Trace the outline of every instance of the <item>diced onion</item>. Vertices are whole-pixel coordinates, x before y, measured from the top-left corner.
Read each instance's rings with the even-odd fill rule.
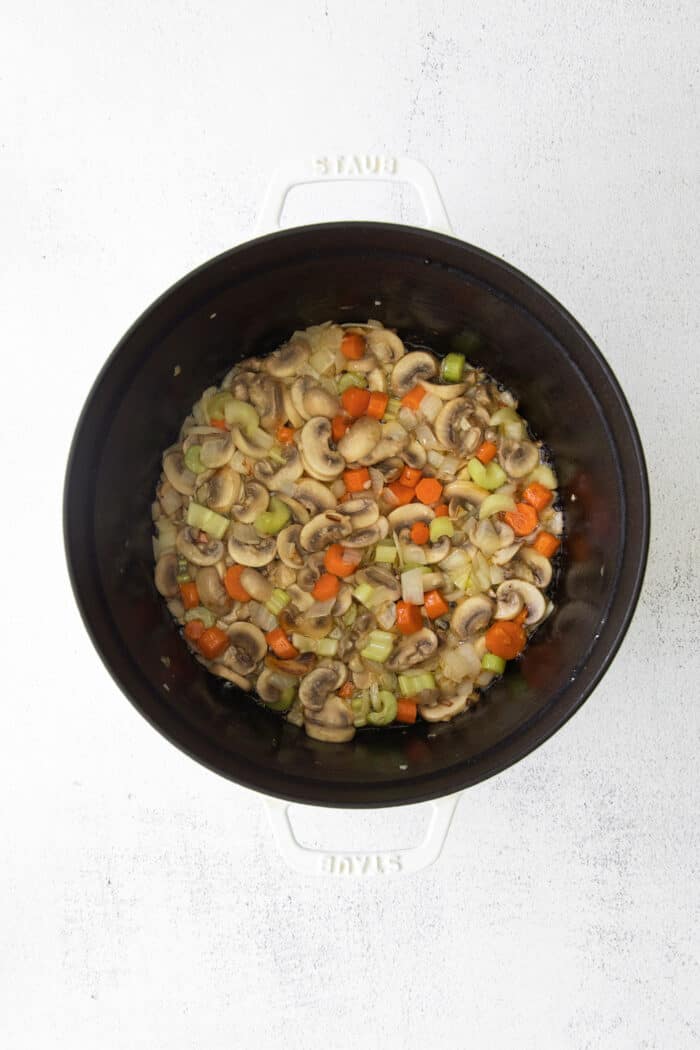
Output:
[[[440,468],[445,458],[445,454],[434,449],[430,449],[427,454],[427,459],[431,466],[438,468]]]
[[[441,658],[441,667],[445,676],[455,682],[459,682],[465,679],[473,680],[480,673],[481,661],[473,645],[469,642],[463,642],[455,648],[445,650]]]
[[[417,418],[415,413],[410,408],[402,407],[399,412],[398,419],[402,426],[408,431],[414,430],[417,426]]]
[[[557,489],[557,478],[552,468],[545,464],[539,464],[528,477],[526,481],[526,485],[537,482],[552,490]]]
[[[274,629],[277,625],[277,618],[263,605],[254,601],[249,602],[250,620],[262,630],[266,632]]]
[[[402,597],[404,601],[414,605],[422,605],[424,600],[424,590],[423,581],[424,575],[421,566],[404,572],[401,575]]]
[[[488,423],[492,426],[498,426],[507,423],[514,422],[512,423],[520,422],[521,418],[513,408],[504,405],[491,415]]]
[[[440,466],[440,474],[447,476],[454,476],[460,466],[460,462],[456,457],[448,455],[449,456],[445,456]]]
[[[419,410],[426,420],[430,422],[434,422],[443,405],[443,401],[434,394],[428,393],[422,399],[419,406]]]
[[[431,428],[426,425],[426,423],[422,422],[417,425],[415,431],[415,435],[417,439],[424,448],[429,449],[436,449],[439,445]]]

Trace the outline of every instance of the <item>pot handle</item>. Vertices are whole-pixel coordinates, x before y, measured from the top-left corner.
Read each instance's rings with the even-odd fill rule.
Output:
[[[304,846],[296,838],[289,816],[290,801],[266,796],[265,802],[271,827],[280,853],[290,868],[303,875],[323,875],[352,877],[383,876],[414,873],[432,865],[440,856],[461,792],[431,801],[432,813],[424,839],[418,846],[390,851],[326,851]]]
[[[287,197],[291,189],[297,186],[320,182],[343,181],[384,181],[410,184],[418,192],[426,217],[426,226],[430,229],[450,234],[452,230],[442,197],[433,174],[427,166],[413,158],[382,155],[347,154],[289,158],[273,175],[266,192],[256,225],[257,233],[262,234],[279,229],[280,218]]]

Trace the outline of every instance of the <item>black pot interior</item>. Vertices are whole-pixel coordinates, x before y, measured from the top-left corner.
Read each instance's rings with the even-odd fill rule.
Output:
[[[301,801],[341,805],[377,805],[416,801],[462,788],[506,767],[554,732],[588,695],[616,650],[634,608],[645,564],[648,524],[646,475],[636,430],[615,379],[588,337],[557,303],[524,276],[486,253],[441,235],[384,224],[345,223],[291,230],[241,246],[203,266],[166,293],[128,332],[98,378],[78,425],[68,470],[65,499],[66,547],[74,588],[86,625],[110,672],[138,709],[175,744],[219,773],[260,790]],[[547,442],[560,477],[567,531],[565,555],[553,596],[557,611],[539,630],[526,652],[488,692],[478,706],[451,724],[359,731],[352,745],[322,745],[206,672],[188,652],[153,584],[151,506],[162,450],[172,443],[195,397],[241,358],[274,349],[292,330],[330,319],[365,321],[370,316],[398,330],[402,337],[442,352],[467,346],[468,357],[514,391],[535,433]]]

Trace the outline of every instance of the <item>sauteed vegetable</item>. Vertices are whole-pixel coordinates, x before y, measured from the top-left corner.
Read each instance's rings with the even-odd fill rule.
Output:
[[[553,609],[546,595],[562,531],[556,476],[517,410],[515,398],[457,352],[440,359],[425,349],[408,349],[394,332],[371,320],[367,325],[323,324],[296,333],[270,356],[246,359],[233,367],[220,386],[206,389],[182,425],[178,442],[166,450],[154,508],[155,583],[197,658],[214,674],[258,695],[263,703],[323,742],[349,742],[359,727],[451,719],[476,702],[485,687],[522,653],[533,630]]]

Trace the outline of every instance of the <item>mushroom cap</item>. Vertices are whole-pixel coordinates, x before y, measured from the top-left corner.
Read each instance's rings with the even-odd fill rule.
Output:
[[[303,426],[305,420],[298,411],[291,397],[291,387],[285,386],[282,393],[283,409],[286,417],[290,424],[295,428],[299,428]]]
[[[280,673],[269,667],[265,667],[258,676],[256,683],[256,690],[262,700],[268,703],[275,703],[281,700],[282,694],[282,686],[278,684],[277,679]]]
[[[500,584],[496,592],[498,607],[503,610],[510,609],[520,600],[520,605],[516,612],[507,617],[503,616],[498,618],[510,618],[518,613],[524,604],[527,608],[527,614],[524,625],[531,626],[539,622],[544,618],[546,609],[546,599],[540,590],[532,584],[518,579],[510,579]],[[514,599],[512,595],[513,591],[518,597]]]
[[[293,487],[292,496],[305,506],[311,515],[317,514],[324,510],[328,510],[337,506],[337,499],[327,486],[320,481],[309,478],[303,478]]]
[[[329,695],[342,687],[347,678],[347,667],[338,661],[329,661],[320,665],[306,675],[299,686],[299,698],[305,708],[314,711],[320,711]]]
[[[218,513],[227,513],[233,504],[240,496],[242,485],[242,479],[240,474],[226,464],[220,468],[205,482],[197,488],[197,500]]]
[[[262,537],[257,535],[249,540],[240,538],[240,534],[236,534],[235,528],[230,531],[228,542],[228,553],[234,563],[245,566],[259,567],[270,563],[276,555],[277,541],[276,536]]]
[[[209,609],[218,616],[226,614],[231,610],[233,603],[226,590],[215,566],[203,566],[197,570],[195,579],[200,600],[200,604]]]
[[[330,695],[319,711],[304,709],[304,723],[306,734],[311,738],[328,743],[344,743],[349,741],[355,736],[354,716],[349,702],[337,695]]]
[[[336,511],[324,511],[311,519],[307,524],[302,527],[300,535],[300,545],[306,550],[312,552],[321,551],[333,543],[342,541],[349,536],[352,530],[351,520]]]
[[[270,375],[280,378],[285,378],[298,375],[302,366],[308,361],[310,350],[308,343],[293,339],[269,355],[264,360],[264,367]]]
[[[430,722],[446,722],[452,720],[455,716],[464,711],[467,705],[468,695],[463,692],[456,695],[452,698],[442,698],[436,703],[431,705],[423,704],[419,705],[419,712],[424,720]],[[471,692],[471,683],[469,683],[470,687]]]
[[[209,665],[209,670],[216,675],[236,685],[242,689],[250,691],[250,681],[223,663],[219,662],[213,664]]]
[[[391,384],[396,396],[401,397],[407,393],[423,379],[431,380],[438,373],[438,363],[436,358],[430,353],[423,351],[413,351],[406,354],[397,361],[392,371]]]
[[[372,452],[379,442],[382,435],[382,427],[379,421],[369,416],[358,418],[340,439],[337,446],[339,452],[347,462],[358,462],[360,458]]]
[[[293,569],[298,570],[302,568],[304,564],[304,560],[306,556],[300,545],[300,539],[301,527],[298,523],[286,527],[278,534],[277,547],[277,554],[281,561],[287,566]]]
[[[502,441],[498,454],[498,460],[504,471],[512,478],[521,478],[532,472],[539,463],[539,450],[532,442],[525,440],[506,439]]]
[[[550,584],[552,577],[552,566],[550,560],[530,546],[524,546],[520,548],[519,560],[525,563],[532,572],[535,585],[539,588],[544,589]]]
[[[448,401],[461,396],[467,389],[469,384],[465,382],[455,383],[436,384],[426,380],[420,380],[420,385],[422,385],[426,391],[444,401]]]
[[[252,402],[258,413],[262,427],[268,431],[272,430],[281,422],[284,417],[283,389],[281,383],[276,379],[264,374],[257,374],[249,385],[249,395],[248,400]]]
[[[404,344],[396,333],[381,326],[370,326],[365,331],[365,338],[369,349],[378,360],[387,363],[395,363],[404,356],[405,352]]]
[[[267,459],[262,459],[255,463],[253,470],[255,478],[271,490],[276,490],[282,485],[294,482],[300,478],[303,472],[303,466],[298,448],[293,444],[286,444],[281,447],[280,454],[284,461],[282,465]]]
[[[412,634],[399,640],[387,662],[387,667],[391,670],[403,670],[417,665],[426,660],[436,652],[438,644],[437,634],[429,628],[425,627]]]
[[[390,483],[398,479],[404,468],[404,460],[399,456],[391,456],[391,457],[375,464],[374,467],[382,476],[385,483]]]
[[[178,566],[178,559],[177,554],[173,551],[169,551],[161,555],[156,564],[155,571],[155,585],[159,593],[166,598],[173,598],[179,596],[179,588],[177,580]]]
[[[349,585],[342,583],[331,611],[332,617],[339,617],[344,615],[348,610],[352,603],[352,589]]]
[[[455,451],[462,455],[468,455],[477,448],[481,441],[482,435],[482,429],[478,426],[473,425],[470,418],[474,410],[473,402],[467,398],[456,398],[451,401],[447,401],[436,417],[434,427],[435,435],[444,447]]]
[[[444,486],[444,496],[449,500],[453,499],[458,499],[477,507],[479,507],[489,495],[489,491],[477,485],[472,481],[465,479],[458,479]]]
[[[233,427],[230,433],[236,448],[249,458],[254,459],[261,459],[265,457],[269,450],[270,446],[267,433],[261,427],[251,436],[245,435],[239,427]]]
[[[227,430],[215,430],[215,432],[202,435],[198,443],[200,447],[200,460],[205,467],[215,469],[226,465],[230,460],[234,451],[234,447],[231,433]]]
[[[357,495],[343,503],[337,508],[337,513],[349,519],[354,530],[372,525],[379,519],[379,509],[376,500],[371,496]]]
[[[344,469],[346,464],[343,456],[338,452],[330,448],[331,432],[331,424],[326,417],[316,416],[309,419],[302,428],[299,443],[303,463],[307,473],[318,480],[323,481],[333,481]]]
[[[224,654],[223,663],[232,670],[241,675],[249,675],[263,659],[267,651],[267,645],[262,630],[253,624],[245,621],[238,621],[229,626],[227,632],[231,644]]]
[[[232,505],[231,514],[237,521],[247,524],[251,524],[259,514],[267,510],[270,499],[270,494],[266,487],[257,481],[245,480],[243,487],[244,502]]]
[[[421,503],[414,502],[403,505],[390,512],[387,517],[390,528],[397,531],[404,528],[411,528],[413,524],[418,522],[429,523],[434,519],[435,515],[433,509]]]
[[[426,449],[422,446],[418,440],[414,439],[401,454],[403,461],[410,467],[414,469],[422,469],[426,466],[427,460],[427,454]]]
[[[363,548],[374,544],[388,535],[389,527],[386,517],[380,517],[373,524],[353,531],[350,536],[345,537],[342,541],[344,546],[354,548]]]
[[[183,453],[181,449],[176,449],[167,453],[163,458],[163,470],[167,480],[177,492],[183,495],[193,495],[198,480],[196,475],[186,467]]]
[[[357,460],[361,465],[370,466],[400,454],[404,448],[408,445],[410,438],[408,433],[398,421],[391,420],[381,425],[381,438],[375,448]]]
[[[340,402],[337,395],[331,393],[323,387],[319,385],[313,385],[306,393],[303,398],[303,402],[307,417],[322,416],[331,419],[340,412]]]
[[[309,520],[311,515],[305,506],[300,501],[279,491],[278,499],[286,505],[290,509],[293,521],[299,524],[306,524]]]
[[[493,615],[493,602],[485,595],[475,595],[464,600],[457,605],[452,614],[450,624],[451,628],[458,637],[464,639],[478,633],[487,627]]]
[[[195,538],[195,531],[189,526],[184,526],[178,533],[176,539],[176,550],[190,562],[198,566],[212,566],[222,559],[224,552],[224,547],[221,541],[211,538],[204,542],[198,542]]]
[[[398,578],[392,570],[379,564],[374,564],[357,571],[355,578],[359,584],[367,584],[375,588],[381,588],[387,590],[387,597],[394,601],[398,600],[401,595],[401,586]]]
[[[270,597],[273,591],[273,587],[269,580],[261,573],[254,568],[250,567],[245,567],[241,573],[240,578],[240,583],[244,590],[255,600],[259,602],[266,602]]]
[[[297,585],[303,590],[307,592],[311,591],[319,579],[324,570],[324,550],[310,555],[302,548],[302,553],[304,560],[302,568],[297,571]]]

